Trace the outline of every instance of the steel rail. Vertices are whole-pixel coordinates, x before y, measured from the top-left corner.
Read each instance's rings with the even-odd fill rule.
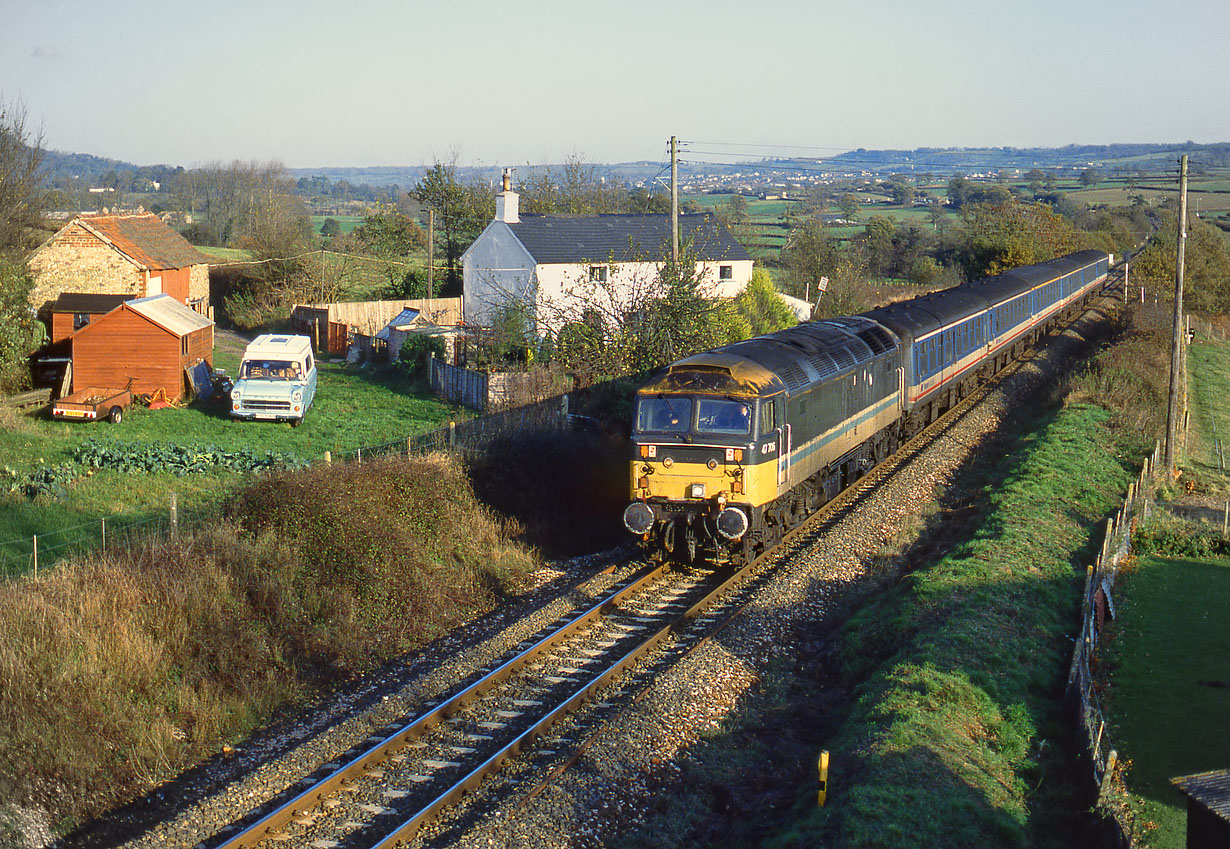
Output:
[[[289,822],[379,764],[405,749],[410,742],[503,682],[580,629],[605,615],[618,603],[642,590],[666,570],[666,566],[660,565],[645,572],[621,588],[611,593],[562,626],[539,640],[533,645],[432,708],[246,828],[216,845],[215,849],[234,849],[256,845],[267,839]]]
[[[718,600],[751,578],[755,573],[754,564],[749,564],[736,571],[689,608],[628,652],[607,669],[554,708],[481,765],[441,794],[412,818],[404,822],[371,849],[386,849],[413,838],[422,825],[458,801],[531,743],[543,735],[563,717],[576,710],[579,706],[605,688],[663,642],[693,622]]]

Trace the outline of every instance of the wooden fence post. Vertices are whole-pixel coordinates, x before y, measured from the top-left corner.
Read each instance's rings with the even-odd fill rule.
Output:
[[[171,491],[170,496],[170,525],[171,535],[174,537],[178,536],[178,522],[177,495],[175,491]]]
[[[450,450],[454,449],[456,444],[456,424],[454,421],[450,421],[448,426],[449,430],[448,437],[448,443]]]
[[[101,549],[105,554],[106,548],[106,517],[102,517],[101,522]]]
[[[32,551],[33,561],[33,575],[36,580],[38,576],[38,547],[37,543],[38,537],[36,533],[33,537],[33,547]]]
[[[331,465],[332,460],[331,455],[331,451],[327,450],[324,453],[324,461],[326,465]]]

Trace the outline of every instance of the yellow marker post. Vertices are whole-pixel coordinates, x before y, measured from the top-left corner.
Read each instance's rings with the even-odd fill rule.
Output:
[[[829,752],[826,750],[821,750],[818,761],[819,782],[818,799],[818,806],[822,807],[825,805],[827,793],[827,784],[829,764]]]

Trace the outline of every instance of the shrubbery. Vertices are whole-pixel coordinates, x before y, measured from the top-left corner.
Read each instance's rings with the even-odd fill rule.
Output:
[[[1136,527],[1132,537],[1132,544],[1136,554],[1201,559],[1219,558],[1230,556],[1230,539],[1211,526],[1169,517],[1154,517]]]
[[[366,669],[431,639],[496,603],[534,563],[524,549],[507,542],[503,526],[476,502],[461,469],[442,456],[317,468],[262,477],[229,505],[230,518],[190,535],[62,563],[41,578],[0,583],[0,798],[43,807],[55,822],[70,823],[131,799],[245,734],[319,685]]]

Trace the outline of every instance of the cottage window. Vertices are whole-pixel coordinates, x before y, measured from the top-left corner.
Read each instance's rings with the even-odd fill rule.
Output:
[[[596,265],[589,268],[589,277],[591,282],[606,282],[607,278],[607,266],[603,265]]]
[[[87,313],[76,313],[73,318],[73,330],[75,331],[89,324],[90,322],[90,315]]]
[[[733,266],[729,265],[719,265],[719,280],[729,280],[733,279]]]

